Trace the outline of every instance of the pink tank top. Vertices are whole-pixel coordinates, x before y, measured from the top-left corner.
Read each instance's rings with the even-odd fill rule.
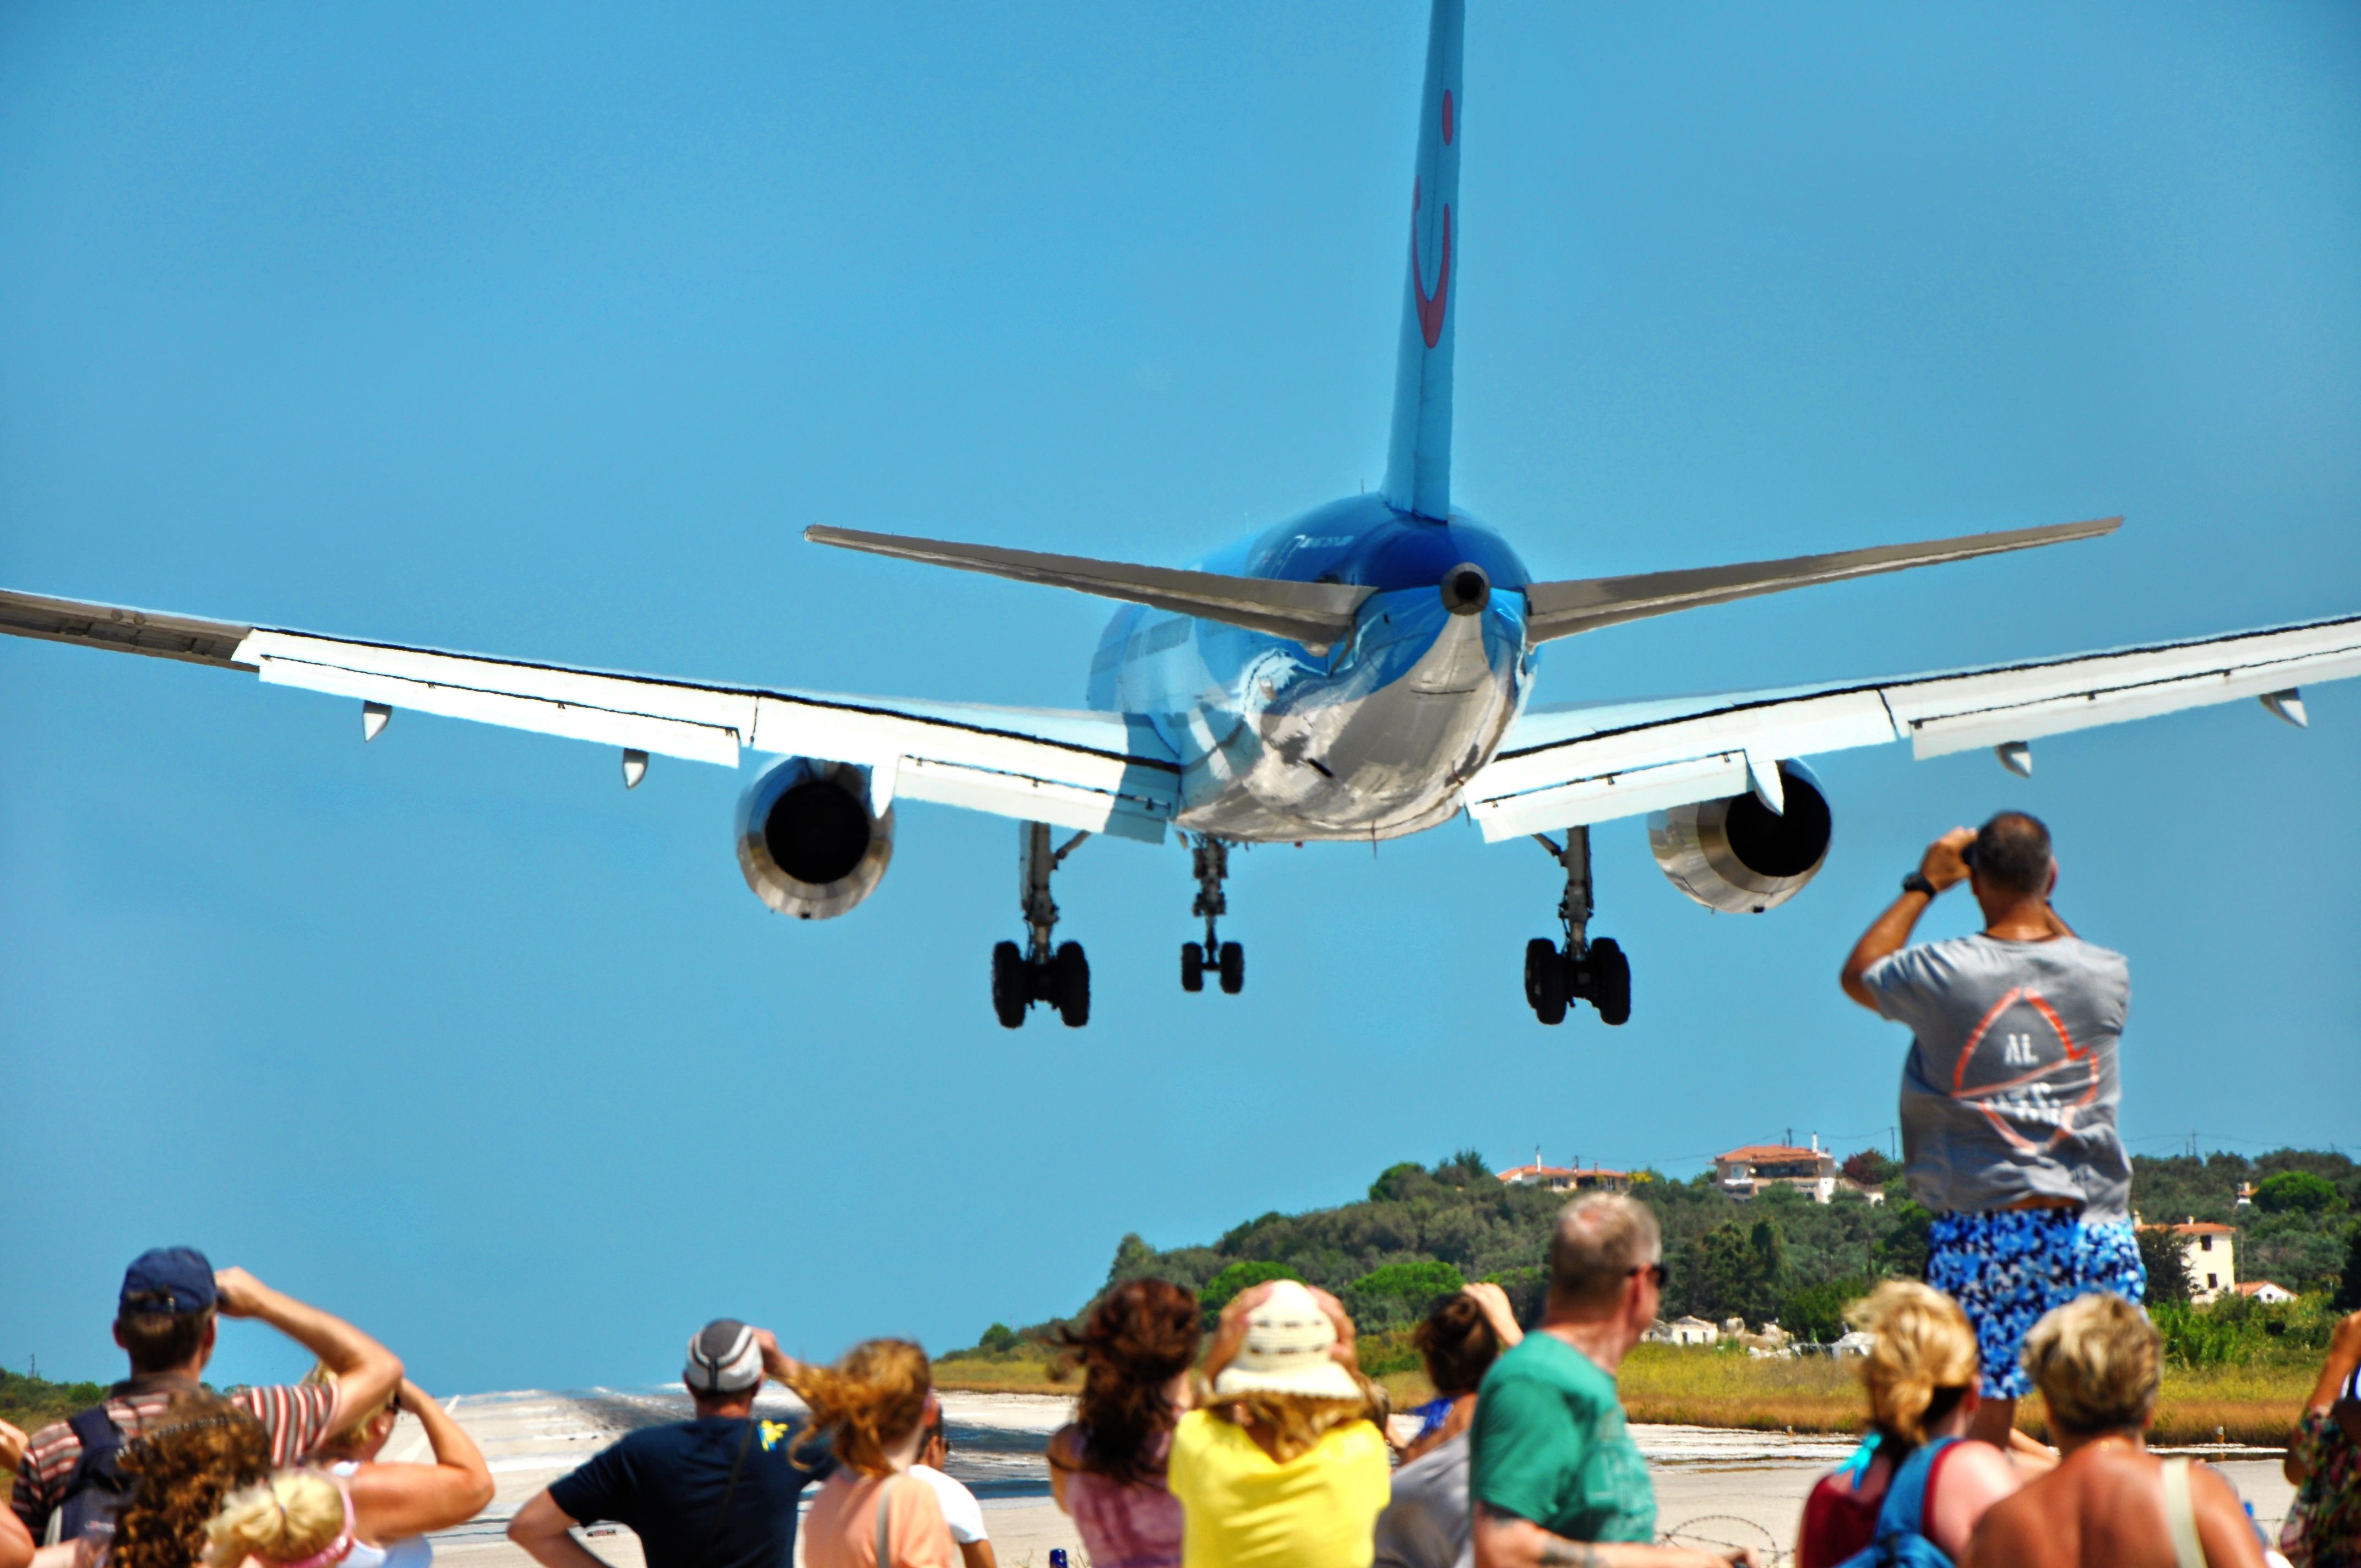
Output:
[[[1170,1431],[1158,1435],[1144,1455],[1146,1476],[1137,1484],[1124,1485],[1083,1470],[1067,1472],[1065,1486],[1071,1516],[1093,1568],[1178,1568],[1181,1560],[1182,1516],[1180,1505],[1166,1487],[1162,1475],[1171,1442]]]

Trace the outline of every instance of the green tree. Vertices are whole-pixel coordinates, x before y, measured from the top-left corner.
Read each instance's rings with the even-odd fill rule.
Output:
[[[1386,1201],[1408,1196],[1411,1178],[1424,1175],[1424,1168],[1414,1160],[1397,1163],[1386,1168],[1369,1187],[1367,1197],[1372,1201]]]
[[[1829,1281],[1789,1290],[1781,1301],[1778,1319],[1782,1326],[1803,1339],[1820,1343],[1833,1343],[1848,1331],[1843,1315],[1846,1306],[1869,1293],[1874,1283],[1865,1277]]]
[[[1749,1232],[1741,1232],[1734,1221],[1727,1221],[1696,1238],[1687,1252],[1687,1299],[1689,1310],[1717,1320],[1736,1316],[1756,1325],[1775,1316],[1787,1277],[1784,1232],[1775,1220],[1757,1219]]]
[[[2160,1227],[2141,1229],[2136,1235],[2137,1247],[2147,1277],[2147,1299],[2150,1304],[2173,1303],[2185,1305],[2191,1299],[2192,1286],[2180,1238],[2169,1230]]]
[[[1263,1260],[1238,1260],[1228,1265],[1208,1280],[1198,1295],[1208,1329],[1216,1321],[1221,1310],[1241,1292],[1256,1285],[1277,1279],[1301,1279],[1301,1275],[1286,1264]]]
[[[2333,1299],[2334,1310],[2343,1312],[2361,1310],[2361,1223],[2356,1223],[2349,1232],[2342,1275]]]
[[[2306,1170],[2293,1169],[2279,1171],[2267,1178],[2255,1188],[2254,1204],[2268,1215],[2297,1212],[2317,1215],[2342,1212],[2346,1204],[2333,1183],[2320,1176]]]
[[[1458,1269],[1448,1263],[1431,1260],[1389,1263],[1352,1282],[1340,1295],[1360,1332],[1377,1332],[1406,1325],[1422,1317],[1436,1299],[1463,1290],[1466,1281]]]
[[[1005,1354],[1015,1349],[1019,1343],[1017,1333],[1003,1323],[994,1321],[984,1332],[979,1342],[978,1348],[994,1354]]]

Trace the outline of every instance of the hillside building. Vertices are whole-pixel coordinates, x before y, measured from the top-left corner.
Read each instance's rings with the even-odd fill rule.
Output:
[[[1821,1148],[1815,1134],[1808,1147],[1781,1145],[1745,1146],[1715,1157],[1716,1179],[1719,1190],[1731,1198],[1752,1199],[1770,1186],[1787,1186],[1810,1196],[1817,1203],[1829,1203],[1839,1182],[1837,1161],[1832,1154]]]
[[[1503,1184],[1536,1187],[1551,1191],[1572,1193],[1593,1190],[1627,1191],[1631,1184],[1631,1173],[1594,1166],[1583,1168],[1577,1156],[1573,1166],[1563,1168],[1546,1166],[1541,1162],[1541,1150],[1536,1147],[1533,1163],[1498,1172],[1499,1179]]]
[[[2191,1299],[2198,1305],[2207,1304],[2238,1288],[2235,1267],[2235,1227],[2211,1222],[2196,1222],[2193,1217],[2180,1224],[2146,1224],[2135,1214],[2135,1224],[2138,1230],[2169,1232],[2179,1243],[2191,1285]]]

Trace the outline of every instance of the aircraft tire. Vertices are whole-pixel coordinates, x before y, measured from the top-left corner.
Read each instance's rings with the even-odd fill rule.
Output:
[[[992,1003],[996,1018],[1005,1028],[1014,1029],[1022,1026],[1030,1002],[1028,980],[1024,954],[1016,943],[1004,940],[994,947],[992,963]]]
[[[1202,948],[1196,942],[1184,942],[1181,951],[1181,986],[1184,992],[1192,993],[1201,992],[1203,988],[1203,955]]]
[[[1601,938],[1590,945],[1587,961],[1589,971],[1588,993],[1603,1024],[1617,1027],[1628,1022],[1631,1012],[1631,976],[1629,960],[1614,939]]]
[[[1241,945],[1234,942],[1221,944],[1219,951],[1219,974],[1221,989],[1224,993],[1235,995],[1242,992],[1244,978],[1244,958]]]
[[[1547,1026],[1563,1024],[1568,1001],[1568,969],[1556,945],[1545,938],[1532,939],[1527,944],[1524,979],[1526,998],[1540,1023]]]
[[[1090,1012],[1090,972],[1084,951],[1080,943],[1067,942],[1055,950],[1049,979],[1057,1010],[1062,1022],[1071,1029],[1086,1025]]]

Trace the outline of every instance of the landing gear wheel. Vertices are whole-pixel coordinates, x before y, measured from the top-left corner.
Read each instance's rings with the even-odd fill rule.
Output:
[[[1526,998],[1540,1023],[1547,1026],[1563,1024],[1568,1001],[1566,967],[1556,945],[1546,938],[1533,938],[1526,946],[1524,981]]]
[[[1088,1022],[1090,1008],[1090,973],[1083,949],[1080,944],[1070,942],[1060,945],[1044,978],[1049,981],[1055,1005],[1062,1022],[1070,1028],[1080,1028]]]
[[[1628,959],[1613,938],[1600,938],[1590,943],[1587,958],[1587,993],[1598,1013],[1602,1024],[1617,1027],[1628,1022],[1631,1013],[1631,974]]]
[[[1244,977],[1244,959],[1242,947],[1234,941],[1220,945],[1218,959],[1220,986],[1224,993],[1235,995],[1242,991]]]
[[[994,948],[992,961],[992,999],[994,1014],[1003,1027],[1013,1029],[1022,1026],[1029,1003],[1029,974],[1021,948],[1013,941],[1002,941]]]
[[[1203,985],[1203,951],[1196,942],[1184,942],[1181,951],[1181,985],[1184,992],[1194,993],[1202,992]]]

